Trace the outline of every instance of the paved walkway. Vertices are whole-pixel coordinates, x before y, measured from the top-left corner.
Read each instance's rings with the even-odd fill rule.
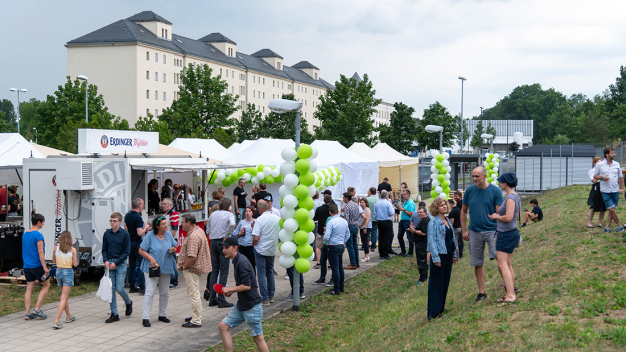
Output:
[[[129,317],[124,317],[124,304],[120,297],[117,298],[121,321],[110,324],[103,323],[110,315],[109,304],[96,298],[94,292],[69,299],[71,312],[77,319],[74,323],[64,324],[65,313],[62,317],[63,330],[52,329],[59,302],[43,305],[43,311],[48,315],[47,319],[24,320],[24,311],[0,317],[0,351],[31,351],[43,348],[46,352],[59,351],[67,352],[82,351],[132,351],[136,350],[157,351],[205,351],[207,347],[222,342],[217,325],[230,309],[208,308],[208,302],[203,300],[203,317],[202,328],[196,329],[181,328],[185,318],[191,316],[191,305],[189,301],[183,276],[181,275],[178,289],[171,289],[167,316],[172,322],[168,324],[157,321],[158,297],[155,297],[152,309],[150,329],[142,326],[142,310],[143,296],[135,293],[129,295],[133,301],[133,314]],[[264,306],[264,320],[292,307],[292,302],[282,300],[291,292],[289,281],[285,279],[285,270],[278,265],[279,252],[275,262],[278,275],[276,277],[276,302],[268,307]],[[305,293],[307,298],[327,290],[326,286],[310,284],[319,278],[319,270],[312,269],[304,275]],[[346,280],[378,264],[378,253],[374,252],[369,262],[364,264],[357,270],[345,270]],[[246,324],[243,324],[232,330],[233,335],[239,332],[247,330]],[[228,282],[231,286],[235,282],[231,269]],[[346,251],[343,261],[345,267],[349,263],[349,258]],[[201,287],[206,287],[206,276],[201,279]],[[227,300],[235,304],[237,298],[233,296]],[[331,279],[331,271],[328,269],[327,280]],[[394,234],[394,244],[397,244],[397,238]],[[363,258],[363,252],[359,251],[359,257]],[[394,233],[398,232],[394,222]]]

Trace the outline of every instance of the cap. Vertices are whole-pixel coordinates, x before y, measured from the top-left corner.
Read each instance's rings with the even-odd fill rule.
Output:
[[[238,240],[234,237],[227,237],[222,244],[223,247],[239,246]]]
[[[518,181],[518,180],[515,174],[513,173],[505,173],[501,175],[497,178],[498,183],[499,182],[504,182],[508,184],[517,185]]]
[[[269,194],[263,198],[264,200],[269,202],[273,202],[273,198],[271,194]]]
[[[332,197],[332,193],[331,191],[327,189],[328,190],[325,190],[321,193],[325,195],[331,195]]]

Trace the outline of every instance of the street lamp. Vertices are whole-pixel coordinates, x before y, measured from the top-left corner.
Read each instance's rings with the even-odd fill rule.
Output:
[[[490,152],[493,153],[493,136],[492,134],[484,133],[482,135],[481,133],[481,138],[484,139],[489,139],[491,143],[491,145]]]
[[[36,140],[36,144],[38,144],[37,131],[36,127],[33,127],[35,134]]]
[[[18,103],[17,106],[17,113],[18,131],[18,135],[20,132],[20,118],[19,105],[20,107],[19,94],[21,92],[26,93],[28,89],[24,89],[10,88],[10,91],[14,91],[17,92]]]
[[[461,154],[463,154],[464,143],[463,136],[463,124],[464,126],[463,119],[463,91],[464,81],[468,79],[464,78],[466,77],[460,76],[457,78],[460,79],[462,82],[462,90],[461,109]]]
[[[284,99],[273,99],[269,102],[268,107],[272,112],[280,114],[292,112],[296,112],[295,125],[295,137],[296,151],[300,148],[300,118],[302,103],[296,101]],[[293,311],[299,311],[300,299],[300,274],[294,264],[292,268],[294,272],[293,277],[292,298],[293,296]],[[297,252],[293,255],[298,258]]]
[[[83,75],[79,75],[77,78],[82,81],[85,81],[86,83],[86,93],[85,98],[86,96],[85,111],[85,119],[87,124],[88,122],[88,77],[87,77]]]
[[[442,135],[444,128],[444,127],[436,125],[428,125],[425,127],[425,131],[429,133],[435,133],[439,132],[440,136],[439,147],[439,152],[442,153]]]

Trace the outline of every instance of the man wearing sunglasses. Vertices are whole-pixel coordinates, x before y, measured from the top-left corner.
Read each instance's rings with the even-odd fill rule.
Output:
[[[111,314],[109,318],[104,322],[108,323],[112,323],[120,320],[117,309],[116,292],[120,294],[126,305],[125,315],[129,317],[132,313],[132,303],[124,286],[127,269],[126,260],[130,253],[131,247],[130,235],[125,229],[121,228],[122,218],[122,214],[115,212],[110,216],[110,229],[106,230],[103,236],[102,251],[102,255],[105,267],[109,270],[109,275],[112,285],[112,300],[110,304]]]

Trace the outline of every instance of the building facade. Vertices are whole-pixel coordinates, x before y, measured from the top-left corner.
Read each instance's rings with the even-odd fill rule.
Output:
[[[82,75],[89,77],[89,82],[97,86],[112,114],[120,116],[133,125],[139,116],[151,114],[157,117],[178,98],[181,71],[188,65],[207,65],[228,84],[228,92],[238,97],[239,110],[232,116],[238,119],[249,102],[255,104],[264,117],[270,112],[266,105],[273,99],[291,93],[302,105],[302,117],[306,119],[311,129],[320,123],[313,116],[323,94],[334,86],[320,77],[320,69],[307,61],[301,61],[291,66],[285,65],[282,56],[269,49],[262,49],[250,55],[238,52],[235,42],[219,33],[211,33],[197,40],[173,34],[173,24],[152,11],[144,11],[67,42],[67,74],[72,78]],[[375,126],[388,122],[393,105],[382,102],[373,117]]]

